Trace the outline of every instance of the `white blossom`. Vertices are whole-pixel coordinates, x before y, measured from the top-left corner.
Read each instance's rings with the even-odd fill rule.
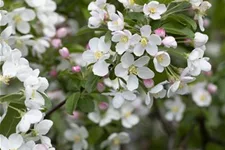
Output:
[[[110,52],[111,42],[105,42],[105,37],[103,36],[100,38],[92,38],[89,42],[89,44],[90,50],[85,51],[82,56],[84,60],[85,61],[89,64],[95,63],[93,67],[93,73],[96,75],[100,76],[104,76],[108,74],[109,70],[108,68],[109,64],[104,61],[110,57]]]
[[[161,39],[158,35],[154,34],[150,34],[152,33],[151,28],[151,26],[147,25],[140,27],[141,36],[140,36],[137,38],[136,38],[139,42],[140,43],[136,44],[133,51],[136,56],[141,56],[143,55],[145,50],[148,51],[146,52],[152,56],[154,56],[158,51],[158,47],[156,46],[161,44]]]
[[[136,60],[134,60],[134,56],[131,54],[127,52],[121,58],[121,63],[116,66],[115,71],[115,75],[119,77],[124,78],[127,82],[127,86],[128,90],[132,91],[138,88],[139,82],[137,76],[143,79],[147,79],[155,77],[154,76],[154,72],[147,67],[144,66],[149,62],[150,58],[147,56],[143,56]]]
[[[169,121],[179,121],[183,118],[183,114],[185,110],[186,106],[185,105],[180,98],[181,97],[175,97],[175,100],[168,100],[165,102],[165,106],[168,110],[169,111],[165,114],[165,118]]]
[[[166,52],[161,51],[157,53],[154,58],[153,61],[156,71],[161,73],[162,72],[164,71],[164,68],[169,66],[171,62],[171,60],[169,54]]]
[[[200,49],[205,50],[206,49],[205,45],[208,41],[208,36],[205,34],[199,33],[201,32],[197,32],[195,33],[194,42],[194,47],[197,48],[202,48]]]
[[[109,146],[110,150],[120,150],[120,145],[122,144],[126,144],[130,142],[130,138],[128,134],[129,133],[123,132],[119,133],[114,133],[109,136],[107,140],[103,141],[101,144],[101,148],[105,148],[105,147]]]
[[[8,139],[2,135],[0,135],[0,149],[3,150],[15,150],[19,149],[22,145],[24,141],[22,136],[19,134],[13,133],[15,134],[11,134]]]
[[[78,125],[74,124],[72,124],[71,127],[71,129],[66,130],[65,133],[65,138],[69,141],[74,142],[73,147],[72,149],[75,150],[79,150],[86,149],[88,148],[88,144],[86,140],[87,136],[88,138],[88,133],[85,127],[79,127]]]
[[[143,10],[144,14],[148,16],[154,20],[158,20],[161,19],[161,15],[167,11],[167,9],[165,5],[163,4],[158,4],[160,3],[156,1],[153,1],[149,2],[150,3],[144,5]]]
[[[123,30],[125,23],[124,24],[124,19],[123,14],[118,11],[117,13],[119,14],[113,13],[108,15],[110,15],[109,17],[111,21],[110,21],[107,23],[108,27],[109,30],[114,31],[118,31]]]

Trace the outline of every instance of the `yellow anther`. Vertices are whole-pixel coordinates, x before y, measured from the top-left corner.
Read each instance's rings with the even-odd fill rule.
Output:
[[[131,74],[137,75],[138,71],[137,70],[137,66],[136,68],[133,64],[132,66],[130,66],[128,70],[130,75]]]
[[[119,145],[120,144],[120,140],[116,138],[113,140],[113,144],[115,145]]]
[[[141,40],[141,44],[142,46],[146,46],[148,43],[148,42],[147,38],[143,37]]]
[[[76,136],[78,135],[74,136],[74,142],[77,143],[81,141],[81,140],[80,136]]]
[[[121,42],[125,43],[129,42],[127,41],[129,40],[127,36],[124,36],[121,38]]]
[[[100,51],[96,51],[94,54],[94,55],[96,59],[100,59],[103,55],[104,54]]]
[[[172,112],[176,113],[180,110],[179,109],[177,106],[173,106],[175,107],[172,107],[171,111],[172,109]]]
[[[154,7],[150,8],[149,7],[149,12],[153,14],[156,13],[156,8],[152,8]]]

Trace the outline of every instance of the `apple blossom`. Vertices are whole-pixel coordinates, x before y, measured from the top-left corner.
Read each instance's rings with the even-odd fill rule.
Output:
[[[86,149],[88,148],[88,144],[86,140],[87,136],[88,138],[88,133],[85,127],[79,127],[79,126],[75,124],[71,124],[71,129],[66,130],[65,133],[65,138],[69,141],[74,142],[73,147],[72,149],[75,150],[79,150]]]
[[[116,66],[115,71],[115,75],[119,77],[124,78],[127,82],[127,86],[128,90],[132,91],[138,88],[139,82],[137,76],[143,79],[146,79],[153,78],[155,74],[154,73],[154,72],[147,67],[144,66],[149,62],[150,58],[147,56],[143,56],[136,60],[134,60],[134,56],[131,54],[127,52],[121,58],[121,63]]]
[[[118,150],[120,149],[120,145],[122,144],[126,144],[130,142],[130,138],[128,134],[129,133],[123,132],[119,133],[114,133],[109,136],[107,140],[103,141],[101,144],[101,148],[105,148],[105,147],[109,146],[110,150]]]
[[[109,70],[108,68],[109,64],[104,61],[110,57],[110,52],[111,42],[105,42],[105,37],[103,36],[100,38],[92,38],[89,42],[90,50],[85,51],[82,56],[84,60],[85,61],[89,64],[87,65],[95,63],[93,66],[93,73],[96,75],[100,76],[104,76],[108,74]]]
[[[135,114],[134,113],[135,108],[134,107],[132,104],[126,103],[121,107],[120,114],[121,112],[121,119],[123,127],[127,128],[131,128],[137,124],[138,124],[139,120],[140,121],[139,117]]]
[[[186,106],[185,105],[180,98],[181,97],[175,97],[175,100],[168,100],[164,103],[166,108],[168,109],[168,111],[165,115],[165,118],[169,121],[179,121],[183,118],[183,114],[185,110]]]
[[[118,31],[123,30],[125,22],[124,24],[124,18],[122,13],[118,11],[118,13],[117,11],[118,15],[114,13],[112,14],[108,14],[110,15],[109,17],[111,21],[110,21],[107,23],[108,27],[109,30],[114,31]]]
[[[24,141],[22,136],[19,134],[13,133],[15,134],[11,134],[8,139],[5,137],[1,135],[0,136],[0,142],[1,140],[0,146],[1,150],[10,150],[19,149],[22,145]]]
[[[142,10],[142,6],[135,3],[135,0],[118,0],[119,2],[123,4],[123,6],[131,11],[136,12],[141,12]]]
[[[161,44],[161,39],[158,35],[154,34],[150,34],[152,33],[151,28],[151,26],[147,25],[140,27],[141,36],[139,36],[139,40],[138,38],[139,43],[135,45],[134,49],[133,51],[136,56],[141,56],[143,55],[145,50],[148,51],[146,52],[152,56],[154,56],[158,51],[158,47],[156,46]]]
[[[148,16],[154,20],[158,20],[161,19],[161,15],[167,11],[167,9],[165,5],[163,4],[158,4],[160,3],[156,1],[153,1],[149,2],[150,3],[144,5],[143,10],[144,14],[147,16]]]
[[[195,48],[200,48],[204,50],[206,49],[205,46],[205,45],[208,41],[208,36],[205,34],[199,33],[201,32],[196,32],[195,35],[194,40],[194,44]]]
[[[155,56],[153,60],[154,66],[157,72],[163,72],[165,67],[168,67],[170,65],[171,61],[169,54],[167,52],[163,52],[162,51],[158,52]]]

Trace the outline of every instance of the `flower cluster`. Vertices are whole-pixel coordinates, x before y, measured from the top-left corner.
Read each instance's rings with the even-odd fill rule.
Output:
[[[47,79],[39,76],[40,72],[39,69],[33,69],[28,60],[23,56],[27,56],[29,52],[28,47],[33,49],[33,52],[43,53],[50,46],[48,40],[47,36],[50,37],[56,35],[55,25],[63,20],[55,11],[56,7],[55,1],[50,0],[43,0],[39,1],[27,0],[25,2],[32,8],[21,7],[8,12],[5,10],[0,10],[0,26],[5,29],[1,32],[0,43],[0,60],[2,67],[0,78],[1,83],[9,86],[12,84],[12,80],[18,79],[23,85],[23,90],[19,93],[22,93],[23,97],[21,97],[22,102],[26,107],[22,110],[10,104],[16,103],[14,101],[7,103],[8,102],[3,103],[4,107],[4,114],[1,118],[1,123],[6,115],[8,108],[18,112],[20,120],[16,127],[16,133],[11,134],[8,138],[0,134],[0,150],[9,150],[14,149],[23,150],[27,149],[32,150],[36,150],[45,149],[54,150],[50,138],[46,136],[53,124],[51,120],[44,120],[46,108],[46,97],[45,92],[49,85]],[[47,37],[38,37],[30,34],[32,28],[37,32],[43,31],[41,32]],[[42,23],[42,26],[34,26],[32,22],[34,20]],[[1,0],[0,4],[1,8],[5,3]],[[48,19],[54,19],[51,21]]]

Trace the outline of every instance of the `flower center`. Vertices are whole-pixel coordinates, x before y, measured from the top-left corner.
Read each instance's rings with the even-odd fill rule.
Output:
[[[13,18],[13,20],[17,23],[21,22],[22,20],[22,19],[19,15],[15,15]]]
[[[131,66],[130,66],[128,70],[130,75],[131,74],[137,75],[138,71],[137,72],[137,67],[133,65]]]
[[[126,43],[128,42],[128,37],[127,36],[123,36],[121,39],[121,42]]]
[[[129,0],[130,5],[134,5],[135,4],[135,0]]]
[[[159,55],[158,54],[157,59],[159,63],[163,62],[164,59],[163,55]]]
[[[142,46],[146,46],[148,42],[147,38],[143,37],[141,40],[141,44]]]
[[[4,76],[0,75],[0,82],[2,82],[7,85],[8,85],[11,77],[9,76]]]
[[[104,54],[100,51],[96,51],[94,54],[94,55],[96,59],[100,59],[103,55]]]
[[[77,143],[81,141],[81,140],[80,136],[76,136],[78,135],[74,136],[74,142]]]
[[[124,116],[126,117],[124,118],[127,118],[131,116],[131,112],[126,112]]]
[[[120,144],[120,140],[117,138],[116,137],[113,141],[114,146],[115,145],[119,145]]]
[[[206,95],[202,94],[200,97],[200,99],[201,101],[205,101],[206,99]]]
[[[150,8],[149,7],[149,12],[153,14],[156,13],[156,8],[152,8],[154,7]]]
[[[179,109],[177,106],[173,106],[175,107],[172,107],[171,111],[172,109],[172,112],[176,113],[180,110]]]

